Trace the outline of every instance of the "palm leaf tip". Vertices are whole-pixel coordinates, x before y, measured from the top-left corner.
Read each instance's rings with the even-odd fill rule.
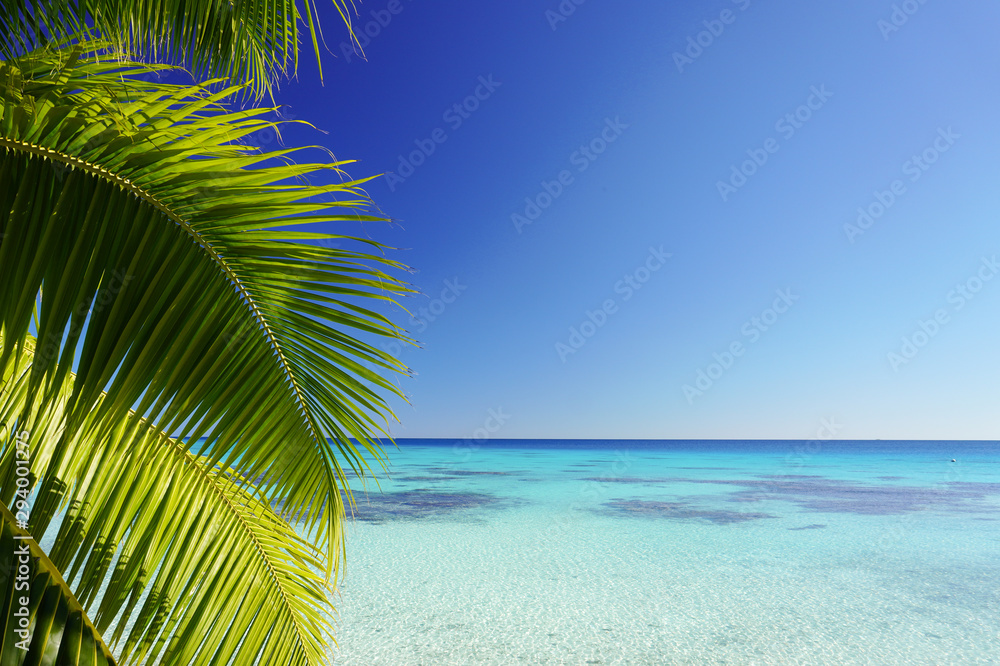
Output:
[[[122,61],[134,59],[174,63],[189,67],[203,78],[223,78],[245,84],[248,92],[257,100],[269,94],[281,78],[296,73],[299,60],[300,22],[306,25],[322,82],[321,45],[323,41],[317,3],[313,0],[304,0],[305,22],[295,1],[242,0],[235,2],[217,2],[213,0],[193,0],[185,3],[144,0],[123,3],[115,0],[29,0],[25,2],[0,2],[0,25],[5,31],[4,39],[0,41],[0,57],[10,60],[52,42],[63,42],[80,37],[105,39]],[[347,29],[350,39],[356,40],[350,15],[357,10],[351,0],[331,0],[337,15]]]

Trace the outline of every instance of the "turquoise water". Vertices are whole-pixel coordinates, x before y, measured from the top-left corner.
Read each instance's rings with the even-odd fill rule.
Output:
[[[1000,663],[1000,446],[994,443],[944,442],[553,442],[493,441],[471,448],[468,442],[404,440],[390,452],[392,479],[358,494],[343,582],[333,600],[339,612],[337,664],[919,664]]]

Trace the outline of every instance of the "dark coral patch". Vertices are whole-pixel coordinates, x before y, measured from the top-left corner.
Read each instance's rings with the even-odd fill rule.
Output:
[[[442,475],[437,476],[408,476],[395,478],[394,480],[404,482],[442,481],[449,477]]]
[[[691,504],[683,502],[672,502],[641,500],[618,499],[604,503],[605,513],[615,515],[626,515],[689,521],[691,520],[707,522],[718,525],[725,525],[775,517],[769,514],[754,512],[745,512],[694,508]]]
[[[992,496],[1000,496],[1000,483],[970,482],[953,482],[929,486],[915,486],[891,484],[877,485],[838,480],[816,475],[777,474],[748,479],[711,479],[660,477],[587,477],[585,481],[642,485],[663,485],[681,483],[718,485],[731,487],[735,490],[726,498],[730,501],[743,503],[767,500],[781,500],[793,502],[803,508],[817,512],[848,513],[867,515],[896,515],[932,509],[960,513],[995,513],[997,508],[983,501]]]
[[[609,476],[607,477],[585,477],[581,479],[583,481],[609,483],[636,484],[664,484],[678,479],[662,478],[632,477],[623,477]]]
[[[526,474],[527,472],[474,471],[464,470],[449,470],[446,468],[426,468],[432,475],[411,475],[392,478],[394,481],[407,482],[438,482],[461,479],[469,477],[488,476],[511,476],[517,474]]]
[[[819,512],[848,513],[867,515],[896,515],[931,509],[967,513],[996,511],[981,501],[989,496],[1000,495],[1000,484],[963,482],[941,484],[932,487],[893,485],[870,485],[820,477],[796,477],[792,475],[773,475],[757,479],[704,481],[691,479],[687,482],[735,486],[745,488],[731,495],[731,500],[740,501],[766,499],[791,501],[806,509]]]
[[[448,476],[458,477],[463,476],[508,476],[518,474],[525,474],[525,471],[512,471],[508,472],[502,471],[491,471],[463,470],[452,467],[427,467],[426,470],[432,472]]]
[[[802,526],[798,527],[788,528],[789,531],[797,531],[817,529],[822,529],[828,526],[825,524],[809,524],[811,525]]]
[[[739,471],[739,468],[727,467],[677,467],[676,469],[690,470],[709,471]]]
[[[766,478],[775,479],[822,479],[826,477],[819,475],[812,475],[790,474],[774,474],[772,475],[766,475],[765,479]]]
[[[383,522],[393,520],[413,520],[444,517],[459,512],[488,507],[498,508],[506,503],[498,497],[482,493],[437,492],[426,489],[419,490],[381,493],[373,493],[365,496],[355,493],[356,506],[353,513],[354,519],[366,522]]]

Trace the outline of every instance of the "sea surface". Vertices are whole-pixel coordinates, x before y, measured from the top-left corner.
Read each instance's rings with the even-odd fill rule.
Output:
[[[354,483],[357,506],[349,528],[344,577],[333,599],[339,614],[336,646],[330,649],[337,665],[580,664],[1000,664],[1000,444],[992,442],[836,441],[512,441],[401,440],[389,450],[391,478],[380,477],[381,489]]]

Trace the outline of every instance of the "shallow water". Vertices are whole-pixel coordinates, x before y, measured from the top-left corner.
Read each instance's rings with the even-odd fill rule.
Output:
[[[339,615],[337,664],[573,664],[998,663],[1000,652],[1000,447],[993,443],[855,442],[489,442],[475,449],[460,441],[403,440],[390,454],[392,479],[357,497],[358,507],[349,535],[345,576],[334,599]]]

